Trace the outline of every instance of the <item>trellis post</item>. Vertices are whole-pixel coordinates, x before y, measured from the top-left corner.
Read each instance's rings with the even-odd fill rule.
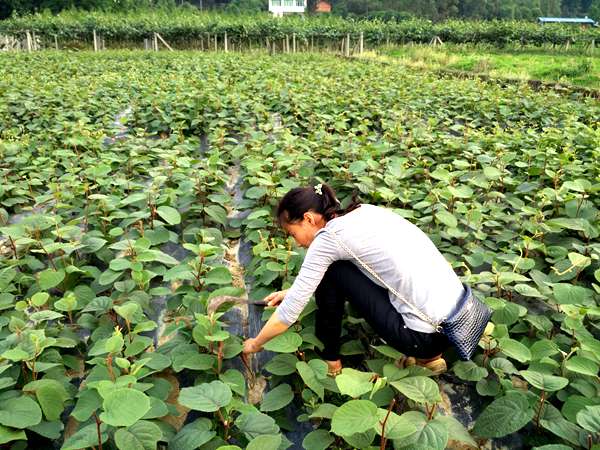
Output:
[[[55,50],[59,50],[58,44],[57,35],[54,35],[54,38]]]
[[[29,31],[30,30],[26,30],[26,35],[27,51],[30,52],[32,51],[32,44],[31,35]]]
[[[293,53],[296,53],[296,35],[297,34],[293,33],[292,38],[292,45]]]
[[[156,36],[170,51],[175,51],[171,47],[162,37],[159,33],[155,33]],[[157,44],[158,46],[158,42],[157,40]]]
[[[364,32],[361,31],[360,33],[359,48],[359,54],[361,54],[362,56],[364,49]]]
[[[93,42],[94,52],[97,52],[98,50],[98,43],[97,34],[95,29],[93,29]]]
[[[348,57],[350,56],[350,34],[348,33],[346,37],[345,48],[345,56]]]
[[[224,37],[224,50],[227,54],[228,52],[228,37],[227,32],[225,32]]]

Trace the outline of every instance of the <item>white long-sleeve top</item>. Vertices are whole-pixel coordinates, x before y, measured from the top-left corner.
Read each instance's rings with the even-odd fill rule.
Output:
[[[463,293],[463,285],[452,268],[425,233],[412,223],[388,209],[363,203],[359,208],[347,214],[328,221],[325,227],[318,231],[308,249],[299,273],[276,312],[279,320],[289,325],[295,322],[317,288],[329,266],[336,260],[352,260],[360,270],[376,284],[385,287],[364,269],[338,245],[331,232],[335,231],[339,239],[390,286],[436,322],[448,316],[453,310]],[[432,326],[415,315],[409,307],[389,291],[390,301],[396,310],[403,315],[406,326],[413,330],[430,333],[435,331]]]

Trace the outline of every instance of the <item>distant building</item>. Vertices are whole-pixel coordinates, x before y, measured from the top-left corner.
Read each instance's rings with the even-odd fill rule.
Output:
[[[597,27],[599,23],[586,16],[583,18],[571,18],[549,17],[538,17],[538,23],[542,24],[553,23],[572,24],[586,26],[592,26]]]
[[[306,0],[269,0],[269,10],[275,17],[280,17],[286,14],[291,14],[298,13],[303,14],[306,9]]]
[[[315,12],[324,13],[330,13],[332,9],[332,7],[329,1],[323,0],[318,0],[315,6]]]

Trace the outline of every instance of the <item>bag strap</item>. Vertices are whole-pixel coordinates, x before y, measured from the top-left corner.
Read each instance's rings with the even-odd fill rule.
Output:
[[[365,263],[349,248],[343,242],[337,235],[335,231],[331,230],[332,235],[340,247],[345,251],[353,258],[368,272],[377,280],[381,283],[395,296],[411,308],[416,316],[433,326],[438,332],[441,331],[441,322],[436,322],[417,308],[414,304],[406,299],[401,295],[392,287],[387,284],[378,274]]]

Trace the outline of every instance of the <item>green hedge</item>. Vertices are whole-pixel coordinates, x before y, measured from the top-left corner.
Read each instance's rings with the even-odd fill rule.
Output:
[[[209,33],[223,35],[226,31],[232,39],[279,38],[294,32],[300,40],[312,37],[329,38],[340,38],[349,33],[356,35],[364,31],[365,42],[372,44],[416,42],[425,44],[438,35],[445,43],[486,43],[500,46],[512,43],[520,43],[528,45],[561,44],[580,42],[587,43],[600,38],[600,30],[565,26],[539,25],[534,23],[514,21],[500,21],[478,22],[452,21],[438,23],[422,20],[410,20],[397,23],[373,20],[365,21],[356,21],[333,16],[304,18],[299,16],[282,19],[272,18],[269,14],[255,15],[229,15],[202,13],[186,10],[177,11],[137,13],[128,15],[97,12],[65,12],[58,15],[41,14],[10,19],[0,22],[0,33],[19,33],[27,29],[40,33],[70,39],[77,39],[90,35],[93,29],[108,38],[125,40],[143,38],[157,31],[166,39],[177,40],[198,38]]]

